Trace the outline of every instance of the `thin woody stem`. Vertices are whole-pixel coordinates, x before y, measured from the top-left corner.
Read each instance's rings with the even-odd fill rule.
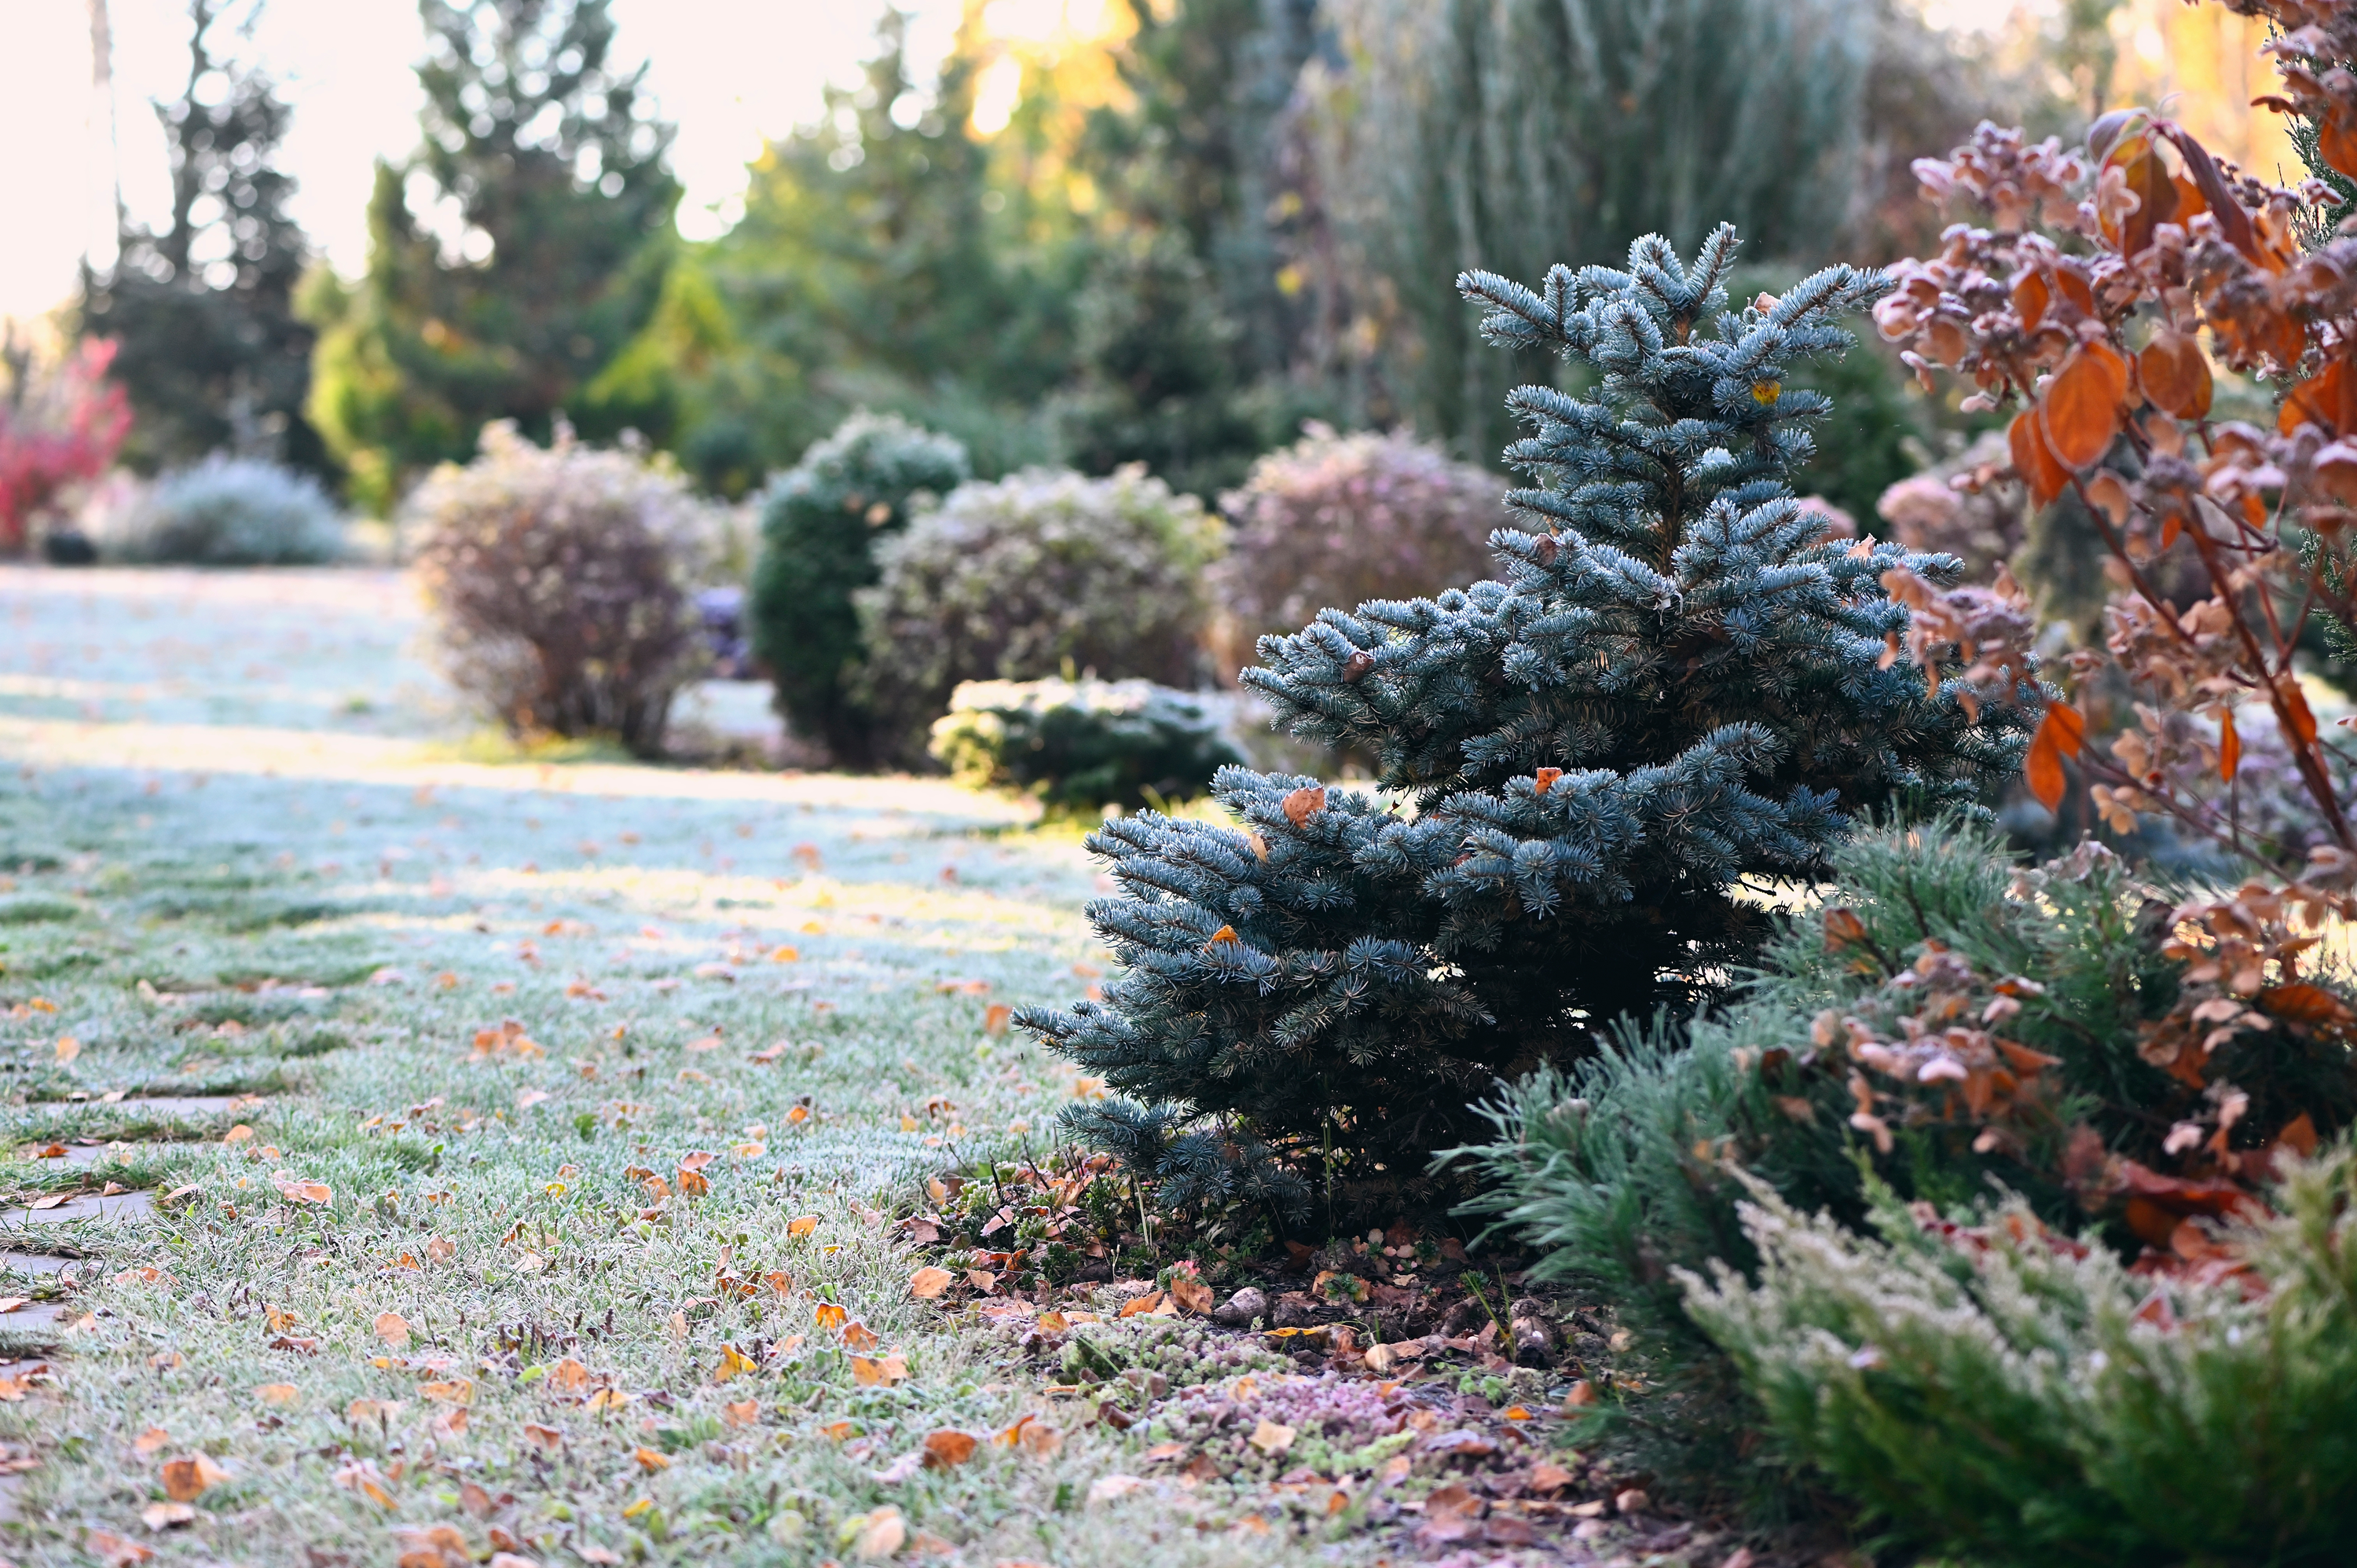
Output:
[[[2126,550],[2125,542],[2113,525],[2107,512],[2091,498],[2082,478],[2074,472],[2068,476],[2070,484],[2095,524],[2108,550],[2126,568],[2135,587],[2159,614],[2159,618],[2180,641],[2191,650],[2196,645],[2167,607],[2167,600],[2154,588]]]
[[[2267,700],[2276,714],[2280,731],[2291,746],[2295,764],[2310,796],[2322,810],[2338,843],[2345,849],[2357,849],[2357,845],[2320,758],[2315,736],[2301,734],[2283,693],[2282,681],[2298,678],[2289,671],[2287,658],[2280,671],[2272,671],[2224,571],[2215,555],[2217,545],[2203,530],[2193,532],[2195,547],[2253,668],[2261,676]]]

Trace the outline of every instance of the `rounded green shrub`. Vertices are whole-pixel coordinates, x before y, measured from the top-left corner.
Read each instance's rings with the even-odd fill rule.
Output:
[[[123,520],[119,532],[103,542],[104,553],[120,562],[228,566],[316,564],[337,561],[344,552],[343,526],[335,504],[315,479],[266,461],[216,454],[195,465],[162,476]]]
[[[1102,479],[1062,471],[1028,470],[996,482],[967,484],[879,547],[880,581],[858,598],[866,653],[862,690],[884,754],[905,764],[921,761],[931,727],[962,682],[1095,674],[1105,679],[1141,678],[1173,686],[1195,686],[1205,671],[1200,641],[1207,609],[1202,569],[1221,552],[1222,528],[1199,503],[1131,467]]]
[[[859,411],[812,448],[759,499],[762,539],[751,582],[748,628],[755,655],[772,673],[780,711],[801,736],[822,742],[845,766],[868,765],[877,754],[873,722],[856,693],[861,653],[860,624],[853,596],[877,580],[877,547],[906,527],[912,513],[956,489],[971,473],[963,444],[892,416]]]
[[[973,788],[1008,788],[1037,794],[1049,809],[1088,813],[1110,803],[1128,808],[1201,794],[1220,767],[1242,763],[1243,757],[1222,734],[1219,714],[1204,697],[1141,681],[1054,680],[1034,682],[967,682],[954,689],[949,713],[932,725],[931,751],[960,782]]]

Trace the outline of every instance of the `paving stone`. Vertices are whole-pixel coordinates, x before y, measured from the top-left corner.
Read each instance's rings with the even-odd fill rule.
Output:
[[[116,1143],[90,1145],[72,1144],[66,1144],[64,1155],[48,1157],[63,1165],[91,1165],[109,1159],[126,1156],[130,1151],[143,1145],[117,1141]],[[24,1157],[29,1160],[40,1159],[40,1150],[50,1145],[35,1144],[27,1146],[23,1152]]]
[[[57,1273],[81,1261],[50,1254],[12,1251],[0,1251],[0,1272],[26,1273]]]
[[[54,1208],[38,1210],[21,1208],[0,1211],[0,1237],[35,1226],[92,1219],[113,1222],[141,1219],[153,1210],[155,1194],[143,1190],[110,1196],[89,1196],[74,1198]]]

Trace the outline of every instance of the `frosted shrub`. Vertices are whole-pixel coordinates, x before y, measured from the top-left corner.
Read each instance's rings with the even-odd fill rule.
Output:
[[[1069,681],[1059,678],[1037,682],[968,682],[955,688],[949,713],[932,725],[931,753],[971,788],[1010,788],[1036,793],[1049,808],[1089,812],[1110,803],[1132,808],[1148,803],[1150,792],[1166,801],[1203,794],[1218,768],[1243,758],[1223,736],[1218,714],[1204,697],[1141,681]]]
[[[961,682],[1089,675],[1192,687],[1204,672],[1200,641],[1206,609],[1202,571],[1221,549],[1222,529],[1196,501],[1132,467],[1103,479],[1051,470],[1028,470],[997,482],[966,484],[878,547],[881,580],[858,598],[866,650],[865,691],[884,753],[906,764],[922,758],[931,727]]]
[[[102,545],[106,555],[122,562],[227,566],[315,564],[336,561],[343,553],[343,530],[335,504],[314,478],[266,461],[217,454],[194,466],[164,475],[135,505],[111,518]]]
[[[538,449],[503,422],[485,427],[480,457],[464,468],[446,464],[420,486],[412,501],[417,565],[451,681],[521,736],[610,735],[641,756],[658,751],[673,695],[707,659],[700,618],[690,593],[714,528],[680,478],[627,453],[594,451],[562,435],[554,449]]]
[[[1450,460],[1439,448],[1402,434],[1342,435],[1314,424],[1299,444],[1260,458],[1243,487],[1222,497],[1221,506],[1232,527],[1229,554],[1208,574],[1218,611],[1212,646],[1224,679],[1253,660],[1258,638],[1297,632],[1326,607],[1428,595],[1436,585],[1474,580],[1492,574],[1488,534],[1510,521],[1500,498],[1505,484],[1481,468]]]

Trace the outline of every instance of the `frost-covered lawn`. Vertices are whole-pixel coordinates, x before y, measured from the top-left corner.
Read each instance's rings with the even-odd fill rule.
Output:
[[[877,1475],[937,1428],[988,1434],[1059,1410],[990,1331],[909,1299],[909,1259],[888,1239],[882,1209],[946,1159],[1039,1139],[1074,1081],[1069,1069],[986,1028],[991,1004],[1074,995],[1102,961],[1079,915],[1092,876],[1072,836],[1034,833],[1015,807],[929,782],[705,771],[602,762],[490,761],[414,647],[419,614],[404,579],[389,573],[74,573],[1,568],[0,580],[0,1115],[13,1156],[61,1141],[89,1157],[0,1163],[9,1201],[112,1182],[163,1199],[145,1219],[37,1229],[32,1250],[80,1253],[55,1352],[0,1369],[0,1439],[18,1464],[0,1555],[27,1564],[117,1559],[257,1563],[442,1562],[504,1548],[533,1563],[713,1560],[812,1563],[892,1547],[904,1561],[1088,1564],[1359,1559],[1373,1543],[1230,1528],[1265,1500],[1223,1487],[1090,1487],[1143,1466],[1146,1435],[1092,1427],[888,1482]],[[834,1303],[879,1337],[867,1384],[819,1309]],[[145,1097],[262,1095],[195,1115],[146,1115]],[[31,1348],[0,1313],[0,1352]]]

